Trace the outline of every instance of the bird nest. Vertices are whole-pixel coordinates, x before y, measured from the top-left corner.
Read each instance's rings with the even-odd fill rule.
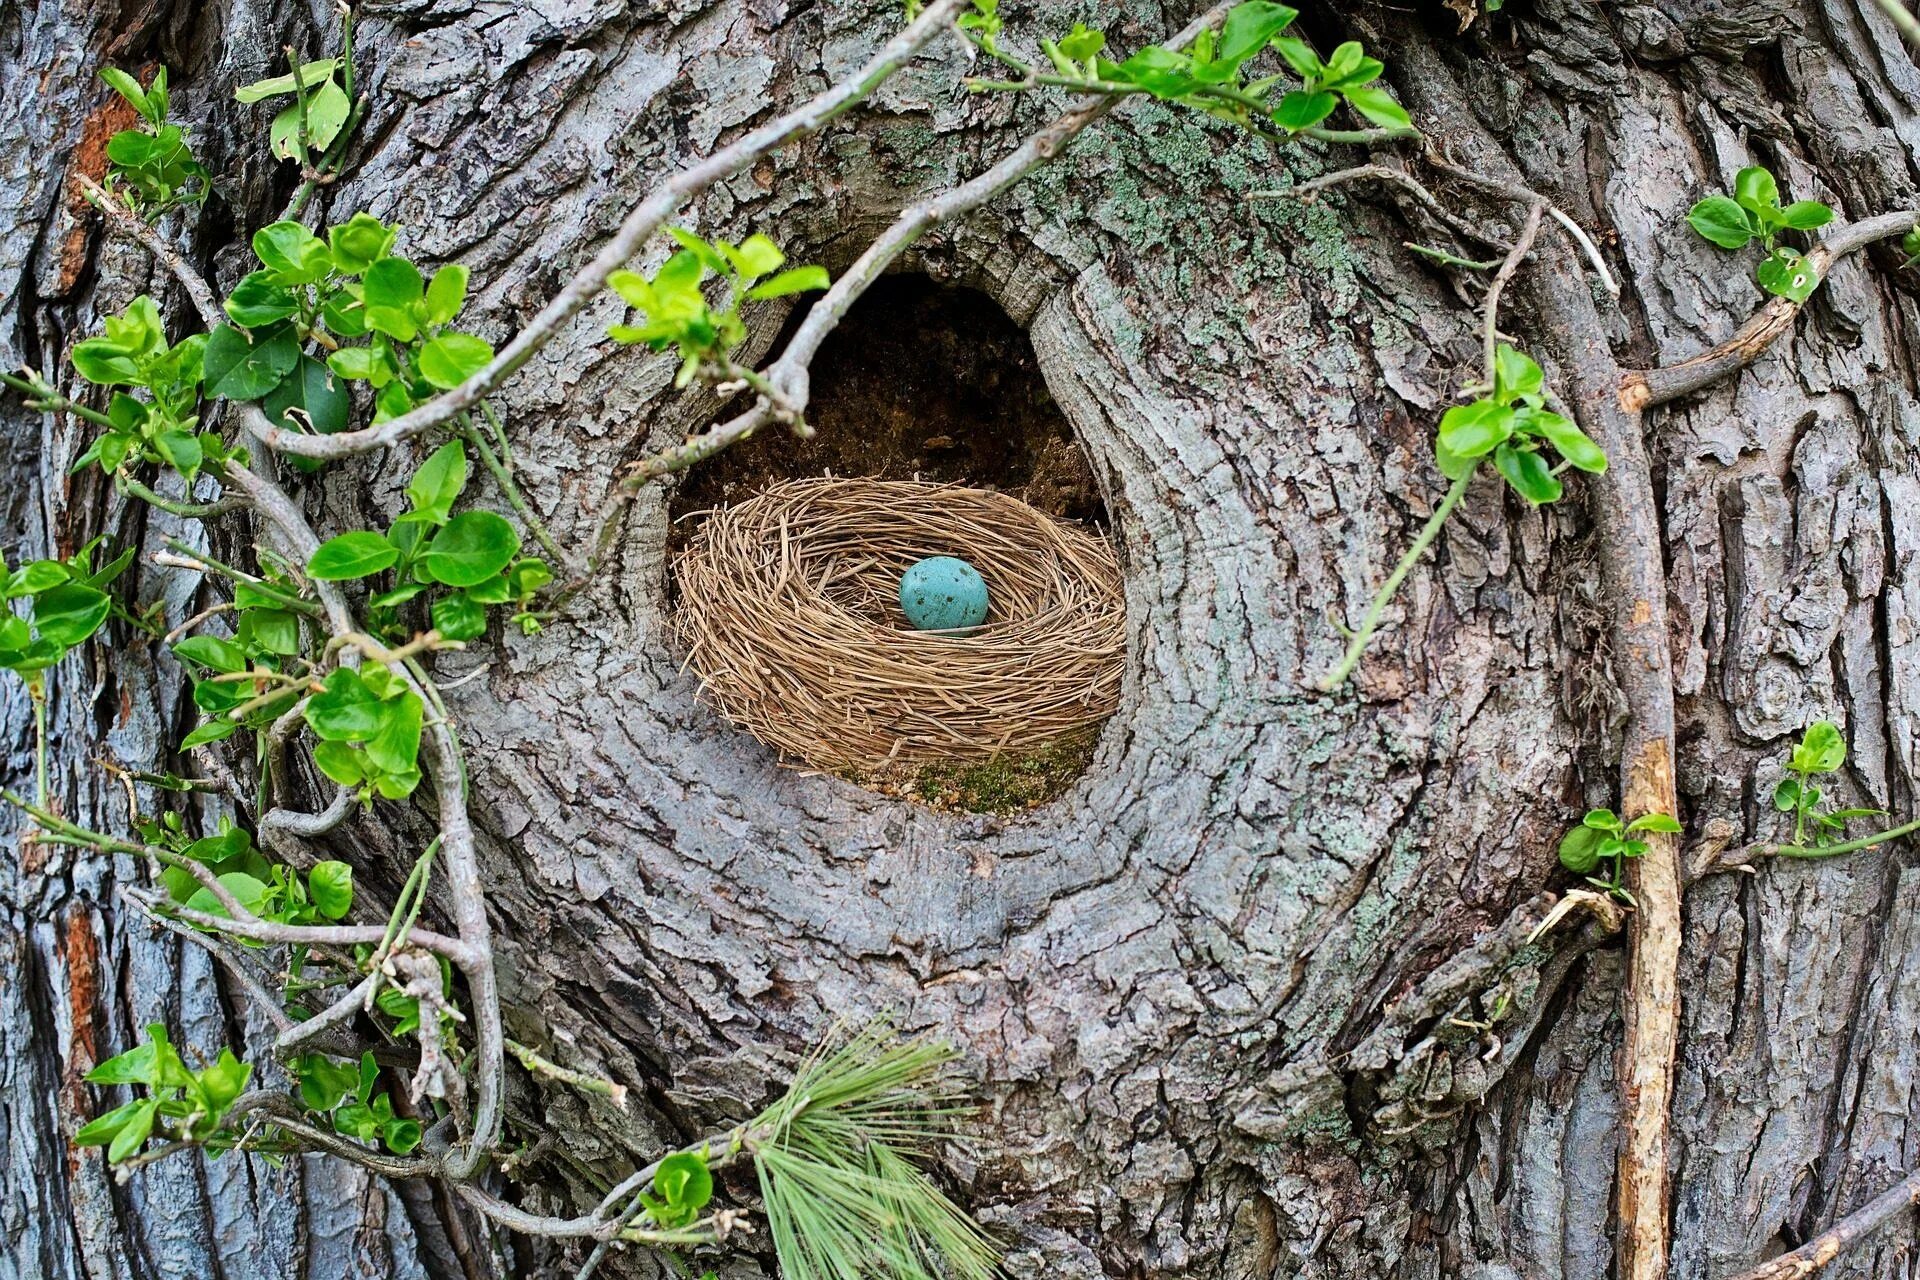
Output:
[[[823,478],[779,482],[744,502],[711,512],[678,560],[679,626],[706,693],[727,717],[767,744],[815,768],[872,775],[887,769],[1039,751],[1108,717],[1118,702],[1125,624],[1120,571],[1105,540],[998,492],[917,482]],[[990,611],[985,624],[964,633],[917,632],[900,613],[897,584],[907,566],[934,554],[963,557],[979,571],[989,588]]]

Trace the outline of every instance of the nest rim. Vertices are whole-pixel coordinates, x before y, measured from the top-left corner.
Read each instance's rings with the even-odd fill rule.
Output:
[[[727,719],[789,759],[823,771],[871,777],[895,768],[1035,752],[1104,721],[1118,708],[1127,637],[1124,586],[1117,555],[1107,538],[995,490],[917,481],[828,476],[778,481],[735,503],[709,511],[676,559],[677,630],[704,698]],[[898,577],[910,563],[932,555],[954,555],[971,563],[988,583],[989,613],[985,623],[963,632],[915,631],[898,608]]]

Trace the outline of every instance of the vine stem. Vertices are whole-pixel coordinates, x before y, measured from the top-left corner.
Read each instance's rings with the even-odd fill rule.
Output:
[[[1334,691],[1351,676],[1377,627],[1382,613],[1414,565],[1436,537],[1478,471],[1479,458],[1457,480],[1373,600],[1360,629],[1355,634],[1339,665],[1318,686],[1324,692]],[[1509,251],[1489,285],[1483,307],[1483,355],[1485,380],[1490,388],[1495,382],[1500,300],[1509,282],[1536,242],[1548,203],[1536,199],[1531,205],[1517,241]]]
[[[1802,860],[1819,860],[1864,850],[1920,831],[1920,818],[1903,825],[1827,846],[1757,844],[1748,846],[1736,856],[1721,859],[1722,866],[1739,866],[1761,857],[1778,857]]]
[[[1320,688],[1329,692],[1337,688],[1352,675],[1377,629],[1383,613],[1412,569],[1437,537],[1442,527],[1465,493],[1479,468],[1477,463],[1453,483],[1420,532],[1372,600],[1359,628],[1355,631],[1341,662],[1321,681]]]

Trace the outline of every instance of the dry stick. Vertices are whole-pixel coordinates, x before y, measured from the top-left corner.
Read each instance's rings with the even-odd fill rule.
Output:
[[[1617,395],[1620,379],[1591,290],[1579,275],[1561,266],[1544,274],[1542,301],[1564,343],[1574,413],[1608,457],[1608,471],[1595,479],[1592,495],[1605,587],[1612,604],[1613,663],[1628,706],[1621,766],[1621,810],[1628,821],[1654,813],[1677,814],[1674,762],[1674,704],[1661,521],[1638,415],[1624,410]],[[1669,1216],[1669,1120],[1678,1029],[1682,891],[1677,837],[1648,831],[1646,852],[1629,863],[1637,909],[1633,916],[1620,1064],[1624,1129],[1617,1170],[1618,1271],[1619,1280],[1663,1280],[1667,1267]]]
[[[1478,460],[1453,483],[1422,529],[1370,603],[1361,625],[1354,633],[1340,663],[1320,683],[1321,691],[1333,691],[1346,681],[1356,669],[1387,607],[1406,577],[1437,536],[1478,472]],[[1483,355],[1486,380],[1490,386],[1495,381],[1499,301],[1508,283],[1536,241],[1547,203],[1536,199],[1531,205],[1520,235],[1491,282],[1483,307]]]
[[[624,265],[688,199],[781,148],[820,129],[864,99],[945,28],[966,0],[932,0],[918,18],[893,38],[853,76],[840,81],[805,104],[748,133],[710,157],[679,172],[649,193],[625,218],[613,237],[489,363],[455,388],[398,417],[364,429],[330,435],[308,435],[275,426],[256,410],[243,411],[243,423],[262,444],[279,451],[314,458],[341,458],[390,446],[450,422],[473,408],[557,336],[564,324],[601,293],[609,276]]]
[[[1618,397],[1624,410],[1637,414],[1705,388],[1750,366],[1773,342],[1788,331],[1806,303],[1777,296],[1761,307],[1733,336],[1708,351],[1677,364],[1621,374]],[[1822,283],[1836,260],[1877,242],[1905,234],[1920,221],[1920,211],[1898,211],[1832,228],[1821,242],[1804,255],[1803,264]]]
[[[1503,253],[1511,252],[1512,245],[1489,235],[1453,213],[1419,181],[1403,170],[1382,163],[1371,163],[1333,172],[1287,188],[1250,191],[1247,199],[1295,198],[1355,181],[1376,180],[1395,184],[1407,191],[1444,225],[1463,237],[1476,240]]]
[[[1831,1262],[1850,1246],[1875,1231],[1903,1210],[1920,1204],[1920,1171],[1915,1171],[1878,1197],[1798,1248],[1738,1276],[1733,1280],[1803,1280]]]

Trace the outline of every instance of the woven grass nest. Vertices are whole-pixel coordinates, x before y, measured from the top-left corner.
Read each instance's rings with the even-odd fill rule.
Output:
[[[679,626],[706,694],[730,720],[789,756],[821,770],[872,774],[890,768],[1036,751],[1105,719],[1117,705],[1124,648],[1124,608],[1118,564],[1106,541],[1002,493],[956,486],[856,478],[818,478],[779,482],[740,503],[711,512],[678,558]],[[899,575],[919,558],[951,554],[973,563],[989,586],[990,612],[984,625],[964,634],[915,631],[899,612]]]

